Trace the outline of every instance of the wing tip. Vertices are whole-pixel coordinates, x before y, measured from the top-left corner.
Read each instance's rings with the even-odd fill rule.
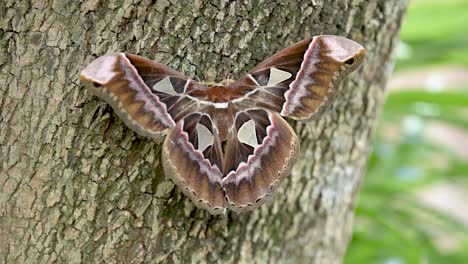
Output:
[[[125,53],[113,53],[107,55],[101,56],[97,58],[87,65],[80,73],[80,81],[86,84],[96,84],[103,85],[107,83],[114,77],[115,73],[114,68],[119,59],[119,56],[125,56]]]

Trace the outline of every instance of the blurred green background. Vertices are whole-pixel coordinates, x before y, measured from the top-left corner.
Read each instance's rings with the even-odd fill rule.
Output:
[[[400,46],[394,74],[388,85],[388,96],[376,133],[373,152],[370,159],[356,211],[355,229],[344,263],[383,263],[387,264],[420,263],[468,263],[468,0],[416,0],[411,2],[402,26]]]

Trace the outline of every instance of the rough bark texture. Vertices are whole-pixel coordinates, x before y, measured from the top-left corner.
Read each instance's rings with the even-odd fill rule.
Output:
[[[406,6],[406,0],[393,0],[229,1],[197,0],[193,1],[161,0],[16,1],[1,0],[0,8],[0,263],[90,263],[95,262],[118,263],[178,263],[199,262],[262,263],[336,263],[341,261],[352,232],[353,210],[371,144],[372,130],[384,98],[384,85],[391,68],[391,54],[396,46],[400,22]],[[106,103],[85,91],[78,82],[78,72],[96,56],[119,51],[126,51],[151,58],[202,80],[219,80],[238,77],[261,60],[282,48],[306,37],[318,34],[333,34],[346,36],[364,45],[368,52],[364,66],[345,82],[331,112],[319,120],[308,124],[293,124],[302,141],[301,158],[290,177],[284,180],[273,202],[253,212],[214,217],[196,207],[163,174],[160,162],[160,143],[137,136],[121,122]]]

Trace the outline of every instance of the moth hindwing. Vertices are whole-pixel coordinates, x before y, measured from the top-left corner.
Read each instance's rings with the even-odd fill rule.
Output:
[[[306,121],[318,118],[331,106],[342,80],[362,63],[365,52],[362,46],[351,40],[341,37],[324,35],[309,38],[292,45],[268,58],[235,82],[228,84],[207,84],[199,83],[166,66],[138,56],[126,53],[111,54],[97,58],[81,72],[80,79],[90,91],[108,102],[126,125],[142,136],[154,138],[166,137],[163,144],[162,157],[165,172],[196,205],[214,214],[222,214],[228,209],[239,212],[254,209],[272,197],[282,178],[289,175],[299,152],[299,140],[283,117]]]

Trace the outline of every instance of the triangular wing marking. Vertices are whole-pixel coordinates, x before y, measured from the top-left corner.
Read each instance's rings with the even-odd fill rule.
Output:
[[[198,123],[196,126],[197,133],[198,137],[198,150],[202,152],[208,147],[212,145],[214,141],[214,137],[213,135],[207,127],[202,124]]]
[[[270,87],[282,82],[290,78],[293,75],[289,72],[277,69],[272,67],[271,69],[270,67],[270,73],[269,80],[267,84],[268,87]]]
[[[238,137],[239,141],[243,143],[251,146],[254,148],[258,146],[257,138],[256,133],[255,124],[254,120],[249,120],[242,125],[238,131]]]
[[[174,95],[178,95],[178,94],[175,90],[171,82],[169,77],[167,77],[165,78],[153,85],[153,89],[157,91],[162,92],[168,94]]]

